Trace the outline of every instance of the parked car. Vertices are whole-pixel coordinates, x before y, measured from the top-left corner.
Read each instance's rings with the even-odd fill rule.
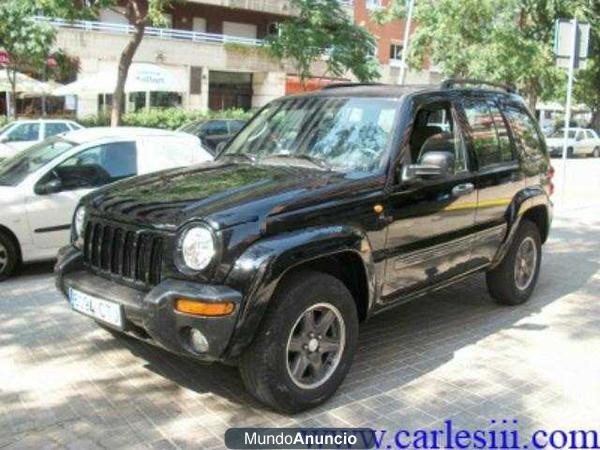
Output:
[[[518,305],[530,298],[539,276],[542,244],[546,241],[552,217],[552,171],[541,131],[519,95],[499,89],[470,88],[465,82],[450,81],[437,88],[394,86],[343,86],[276,100],[264,107],[226,147],[214,163],[124,181],[86,196],[76,210],[70,245],[62,249],[56,267],[57,285],[74,309],[113,329],[155,343],[170,351],[202,361],[222,361],[238,365],[245,385],[255,397],[278,411],[295,412],[321,404],[335,392],[349,370],[358,343],[358,324],[378,313],[481,271],[486,273],[489,294],[502,304]]]
[[[600,139],[595,130],[591,129],[577,128],[569,128],[568,132],[567,147],[567,155],[569,158],[575,156],[587,156],[600,157]],[[556,157],[562,157],[563,151],[564,129],[558,129],[547,138],[546,141],[551,156]]]
[[[52,259],[56,257],[57,250],[69,242],[70,227],[75,207],[82,196],[101,186],[129,177],[181,166],[212,160],[212,156],[202,148],[198,138],[182,133],[161,130],[125,128],[89,128],[49,138],[37,144],[0,164],[0,269],[0,280],[7,278],[20,263]]]
[[[216,119],[212,120],[201,120],[189,123],[179,128],[178,131],[189,133],[195,135],[200,138],[204,146],[215,156],[217,147],[220,143],[228,141],[232,137],[244,126],[246,122],[242,120],[232,119]]]
[[[74,121],[66,120],[37,119],[38,120],[17,120],[6,125],[0,129],[0,156],[0,160],[11,156],[19,151],[28,147],[47,138],[58,134],[84,128]]]

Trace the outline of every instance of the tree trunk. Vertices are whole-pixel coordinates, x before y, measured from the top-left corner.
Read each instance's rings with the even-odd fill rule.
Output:
[[[528,102],[528,106],[531,113],[535,115],[536,114],[537,96],[534,92],[530,93],[529,94],[527,98]]]
[[[10,108],[12,112],[12,119],[15,120],[17,119],[17,95],[16,97],[17,88],[16,90],[17,73],[16,69],[7,69],[7,73],[9,81],[11,85],[11,103]],[[10,74],[10,70],[12,70],[13,74],[11,78]]]
[[[119,62],[117,83],[113,94],[111,116],[111,126],[114,127],[119,126],[123,112],[121,106],[124,95],[124,90],[127,79],[128,71],[131,65],[133,57],[142,40],[146,23],[146,20],[139,20],[134,25],[135,31],[130,40],[121,54]]]
[[[592,111],[592,116],[590,124],[590,127],[596,130],[600,130],[600,109],[596,109]]]

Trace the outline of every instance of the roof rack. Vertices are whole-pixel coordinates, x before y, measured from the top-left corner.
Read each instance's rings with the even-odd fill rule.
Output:
[[[351,87],[372,86],[383,86],[383,84],[381,83],[374,83],[346,82],[342,82],[340,83],[333,83],[322,87],[321,90],[326,90],[336,88]]]
[[[490,82],[482,80],[472,79],[459,79],[452,78],[444,80],[441,84],[441,89],[449,89],[454,87],[457,85],[480,85],[489,86],[497,88],[504,90],[509,93],[517,93],[517,87],[513,84],[506,84]]]

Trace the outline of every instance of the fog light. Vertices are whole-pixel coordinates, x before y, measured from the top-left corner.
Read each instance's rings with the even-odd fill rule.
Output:
[[[209,347],[208,342],[206,338],[199,330],[192,328],[189,333],[190,346],[195,352],[200,353],[204,353],[208,351]]]

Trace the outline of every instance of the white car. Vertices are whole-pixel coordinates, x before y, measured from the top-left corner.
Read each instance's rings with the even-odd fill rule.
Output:
[[[567,147],[567,157],[580,156],[589,156],[600,157],[600,139],[595,131],[591,129],[579,128],[570,128],[568,132]],[[559,129],[546,138],[548,149],[551,156],[562,156],[563,150],[564,129]]]
[[[7,158],[28,147],[47,138],[58,134],[84,128],[74,121],[66,120],[36,119],[38,120],[17,120],[6,125],[0,129],[0,159]]]
[[[0,163],[0,263],[0,280],[7,278],[18,264],[55,258],[58,249],[69,242],[71,224],[75,207],[83,195],[101,186],[129,177],[171,168],[186,166],[212,160],[212,155],[204,149],[196,136],[185,133],[153,129],[124,128],[89,128],[49,138]]]

